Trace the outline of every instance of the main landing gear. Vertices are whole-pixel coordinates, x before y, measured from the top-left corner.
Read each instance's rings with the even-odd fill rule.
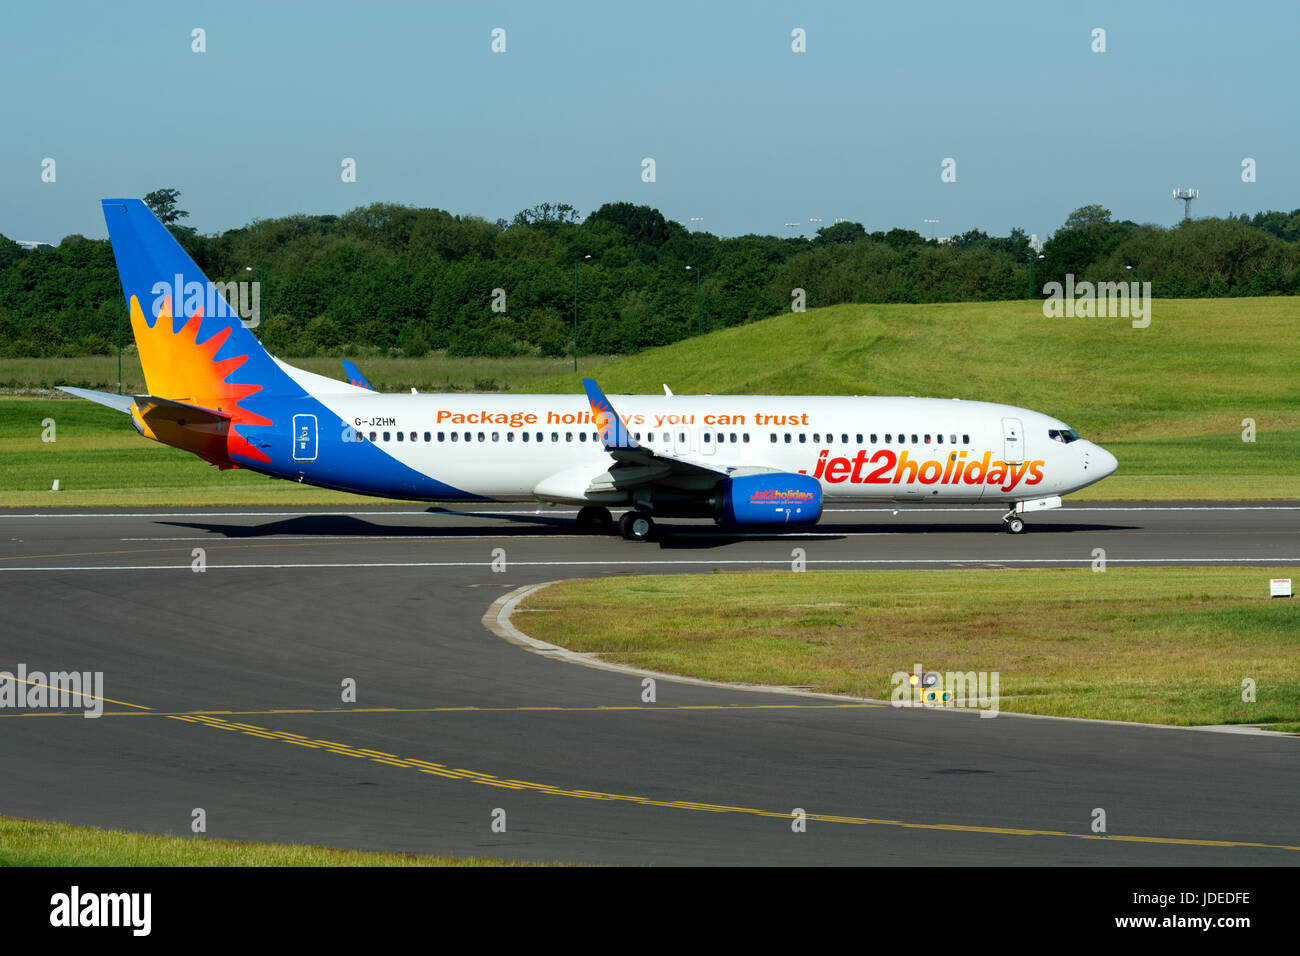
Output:
[[[1014,510],[1007,513],[1003,519],[1004,531],[1013,534],[1019,534],[1024,532],[1025,528],[1025,522]]]
[[[626,540],[643,541],[649,540],[653,536],[655,528],[654,521],[648,513],[641,511],[629,511],[622,515],[619,521],[619,528],[622,535]]]
[[[587,506],[580,509],[577,515],[577,523],[580,531],[589,534],[607,534],[613,529],[613,519],[609,510],[603,507]]]
[[[650,514],[644,511],[632,510],[623,514],[618,522],[618,530],[625,539],[637,541],[649,540],[655,533],[655,524]],[[608,533],[614,528],[614,521],[610,512],[607,508],[595,506],[585,506],[577,513],[577,522],[580,532],[587,534],[603,535]]]

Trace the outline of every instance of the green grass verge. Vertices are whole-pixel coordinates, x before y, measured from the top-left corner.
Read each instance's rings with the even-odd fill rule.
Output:
[[[528,865],[476,858],[463,859],[402,854],[371,853],[312,846],[237,842],[196,837],[181,838],[148,835],[61,824],[0,817],[0,866],[204,866],[415,867],[466,867]]]
[[[1300,336],[1294,335],[1300,300],[1288,296],[1251,299],[1159,300],[1153,303],[1151,327],[1137,330],[1121,319],[1045,319],[1038,304],[1023,302],[917,305],[847,305],[776,317],[621,359],[583,358],[582,374],[596,372],[605,391],[659,393],[664,382],[680,393],[931,395],[1006,402],[1056,415],[1118,455],[1118,473],[1070,498],[1081,500],[1300,499]],[[122,415],[72,399],[0,398],[0,507],[127,505],[350,504],[374,501],[237,472],[221,472],[185,454],[140,439]],[[355,361],[381,390],[491,387],[579,395],[581,385],[559,359],[450,359],[436,353],[422,359],[376,356]],[[114,356],[83,359],[8,359],[0,379],[18,383],[77,384],[112,390],[117,367]],[[342,378],[337,359],[313,358],[298,363],[321,374]],[[58,442],[41,443],[42,421],[51,416],[58,422]],[[144,389],[137,363],[126,366],[127,392]],[[1244,419],[1255,421],[1256,441],[1242,441]],[[63,491],[49,492],[56,477]]]
[[[530,636],[631,666],[719,681],[808,687],[824,692],[889,700],[894,672],[910,672],[916,663],[938,672],[998,671],[1002,711],[1173,724],[1300,724],[1300,601],[1267,598],[1269,577],[1300,577],[1298,568],[1113,568],[1101,573],[1085,570],[985,570],[754,572],[614,578],[561,582],[528,597],[513,622]],[[1246,678],[1255,681],[1256,703],[1241,700]]]

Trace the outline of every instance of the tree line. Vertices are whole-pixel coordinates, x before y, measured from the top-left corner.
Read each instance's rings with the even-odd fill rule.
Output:
[[[1134,266],[1160,297],[1300,295],[1300,210],[1189,220],[1173,228],[1116,220],[1096,204],[1077,209],[1037,254],[1020,228],[1001,238],[976,229],[942,242],[905,229],[870,232],[859,222],[843,222],[819,229],[812,239],[755,235],[727,238],[689,230],[649,206],[609,203],[584,218],[569,204],[545,203],[498,221],[382,202],[338,215],[300,215],[256,221],[218,235],[203,235],[177,221],[189,214],[176,208],[178,190],[159,190],[146,198],[212,281],[247,281],[263,275],[261,337],[270,350],[282,355],[395,353],[418,356],[437,348],[459,356],[563,355],[571,351],[576,262],[579,351],[613,355],[671,343],[696,333],[698,269],[700,314],[705,331],[748,322],[792,309],[801,289],[807,308],[853,302],[913,303],[1007,300],[1040,297],[1048,281],[1130,281]],[[70,235],[55,248],[29,251],[0,235],[0,356],[37,356],[105,353],[116,347],[118,281],[109,242]]]

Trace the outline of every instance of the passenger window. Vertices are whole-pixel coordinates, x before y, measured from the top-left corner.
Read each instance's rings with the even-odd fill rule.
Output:
[[[410,439],[413,443],[418,440],[418,433],[412,432],[410,435]]]
[[[383,441],[388,442],[390,439],[390,433],[386,431],[383,434]]]
[[[778,440],[778,437],[776,433],[770,433],[770,441],[775,444]]]
[[[749,443],[750,439],[749,433],[743,433],[743,443]],[[733,438],[734,440],[734,435]]]
[[[450,435],[450,440],[455,443],[458,439],[458,433],[452,432]]]
[[[573,433],[569,432],[565,432],[565,438],[566,442],[573,442]]]
[[[500,440],[499,433],[494,431],[492,434],[492,441],[497,442]]]
[[[544,433],[540,432],[537,432],[535,437],[537,442],[544,442]]]
[[[807,437],[806,433],[799,433],[799,443],[806,443]]]
[[[507,442],[513,442],[514,440],[515,433],[512,431],[506,433],[506,438]]]
[[[914,445],[918,443],[918,434],[911,434],[911,441]]]
[[[930,444],[932,436],[930,434],[926,434],[924,437],[925,441],[925,444]]]
[[[938,434],[936,435],[937,443],[939,444],[943,444],[943,438],[942,434]]]
[[[970,444],[970,438],[968,434],[963,434],[963,444]]]
[[[892,443],[892,433],[885,433],[885,443],[888,444]]]
[[[376,432],[373,431],[369,433],[369,440],[372,442],[376,441],[377,436]]]
[[[578,435],[579,440],[583,442],[587,441],[587,437],[586,433],[579,432]]]
[[[957,442],[957,436],[954,434],[950,434],[950,443],[955,445]]]
[[[525,431],[521,433],[521,440],[527,443],[530,439],[530,433]]]
[[[790,433],[784,433],[784,443],[791,443],[792,437]]]
[[[703,433],[703,441],[706,443],[711,443],[711,435],[707,431]]]
[[[814,433],[813,438],[813,443],[820,443],[820,433]],[[830,440],[830,436],[828,436],[828,441]]]
[[[559,432],[553,432],[551,438],[552,442],[559,442]]]

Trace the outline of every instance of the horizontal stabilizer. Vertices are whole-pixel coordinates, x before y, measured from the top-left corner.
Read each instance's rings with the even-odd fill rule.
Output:
[[[142,418],[151,423],[155,421],[165,421],[181,426],[195,426],[210,425],[229,422],[232,416],[223,412],[172,400],[149,395],[134,396],[134,402]]]
[[[75,387],[58,386],[59,389],[73,396],[91,401],[109,407],[126,414],[130,414],[134,398],[128,395],[121,395]]]

